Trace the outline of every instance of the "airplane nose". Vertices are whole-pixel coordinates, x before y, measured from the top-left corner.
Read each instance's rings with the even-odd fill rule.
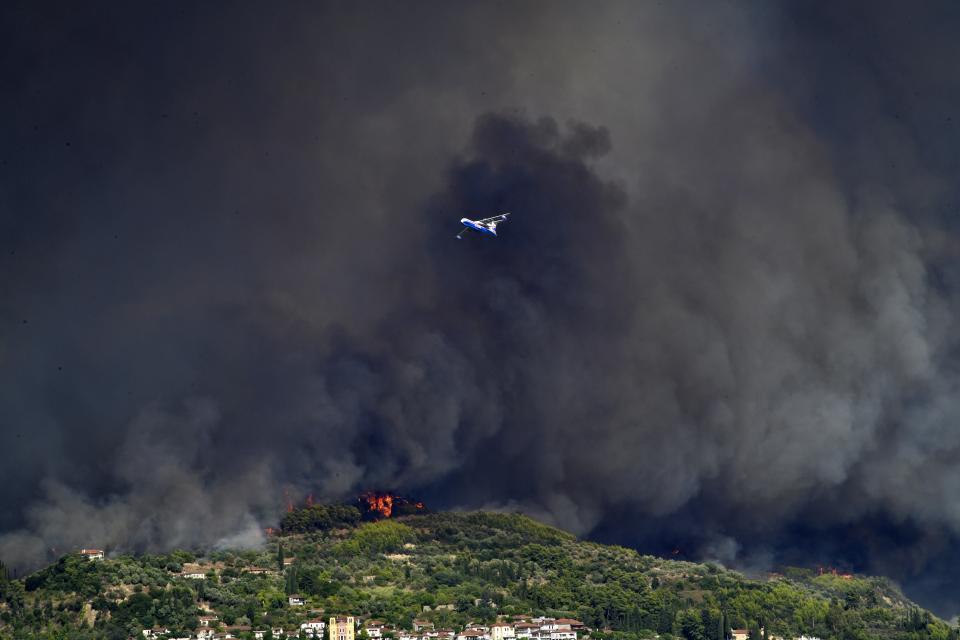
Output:
[[[463,224],[466,224],[468,221],[468,219],[464,218],[463,218],[459,221]]]

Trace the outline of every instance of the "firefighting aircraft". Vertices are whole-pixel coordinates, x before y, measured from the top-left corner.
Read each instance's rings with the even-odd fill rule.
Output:
[[[507,220],[510,213],[505,213],[500,215],[484,219],[474,221],[466,218],[459,220],[465,226],[456,237],[460,239],[463,234],[472,229],[483,233],[487,233],[496,236],[496,229],[497,225]]]

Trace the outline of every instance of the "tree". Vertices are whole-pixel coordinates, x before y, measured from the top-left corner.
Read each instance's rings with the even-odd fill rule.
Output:
[[[288,595],[299,593],[298,577],[296,569],[292,567],[286,571],[285,578],[285,593]]]
[[[283,546],[282,542],[278,542],[277,553],[278,570],[282,572],[284,569],[284,553]]]
[[[678,632],[687,640],[706,640],[702,618],[696,611],[688,609],[683,609],[678,615],[676,619],[676,624]]]

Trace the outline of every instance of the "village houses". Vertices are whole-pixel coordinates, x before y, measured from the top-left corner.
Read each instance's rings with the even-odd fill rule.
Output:
[[[568,618],[513,616],[507,621],[502,620],[489,626],[470,621],[459,633],[449,629],[435,629],[432,622],[421,619],[412,620],[413,631],[398,630],[381,620],[369,619],[361,625],[369,640],[382,640],[392,633],[399,640],[578,640],[578,632],[588,631],[581,621]],[[353,616],[336,616],[325,619],[316,617],[305,620],[292,629],[274,628],[269,630],[275,640],[294,640],[302,635],[315,640],[324,640],[328,624],[330,629],[330,640],[357,640],[357,630],[360,626],[360,619]],[[227,627],[221,634],[217,632],[219,618],[215,615],[204,615],[199,617],[199,626],[189,637],[198,640],[233,640],[249,632],[256,640],[265,640],[268,630],[236,625]],[[170,630],[161,626],[141,631],[145,640],[170,639]],[[749,640],[749,631],[745,629],[732,629],[732,640]],[[289,606],[302,606],[305,599],[297,594],[293,594],[289,596]],[[796,640],[820,640],[816,638],[800,637]],[[771,640],[784,640],[771,635]]]
[[[313,618],[301,623],[300,628],[307,636],[312,638],[315,637],[324,638],[326,623],[320,618]]]
[[[368,637],[375,640],[382,639],[385,626],[384,622],[379,620],[368,620],[364,625],[364,629]]]

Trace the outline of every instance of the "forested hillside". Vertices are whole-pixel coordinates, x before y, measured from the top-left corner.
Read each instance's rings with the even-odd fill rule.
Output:
[[[351,507],[313,506],[290,513],[262,547],[254,550],[185,551],[136,557],[107,553],[107,559],[93,561],[74,553],[21,580],[1,580],[0,638],[143,638],[142,629],[165,629],[170,637],[189,637],[198,629],[200,616],[216,617],[217,629],[243,637],[259,628],[295,630],[309,617],[340,614],[380,619],[400,632],[411,628],[414,618],[431,622],[437,628],[462,629],[468,622],[491,623],[501,618],[524,614],[576,618],[587,627],[581,634],[605,640],[682,637],[691,640],[723,640],[736,628],[752,629],[755,636],[779,637],[943,639],[960,637],[951,626],[914,606],[886,579],[855,576],[817,575],[809,570],[789,569],[757,581],[717,566],[643,556],[630,549],[581,541],[564,532],[519,515],[487,513],[435,513],[364,522]],[[292,606],[289,595],[300,595],[306,603]]]

